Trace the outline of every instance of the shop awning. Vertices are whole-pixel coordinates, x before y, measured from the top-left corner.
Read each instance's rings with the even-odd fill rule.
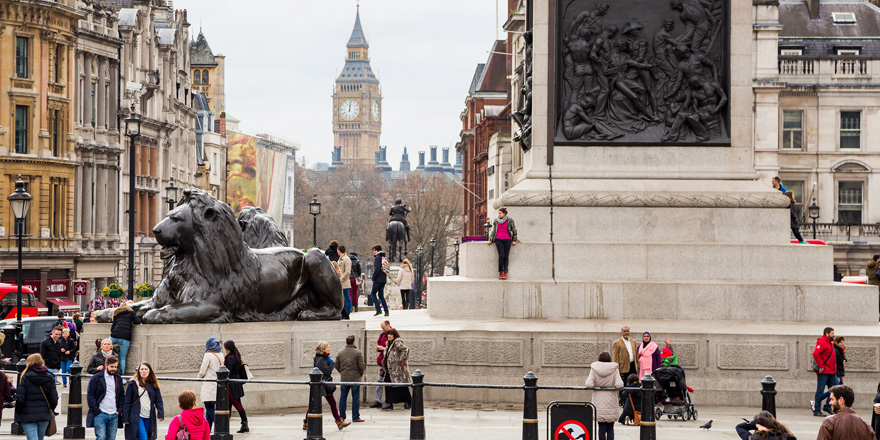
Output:
[[[51,298],[47,301],[58,306],[59,310],[78,310],[81,308],[79,304],[67,298]]]
[[[42,303],[38,300],[34,300],[39,315],[42,315],[48,312],[48,307]]]

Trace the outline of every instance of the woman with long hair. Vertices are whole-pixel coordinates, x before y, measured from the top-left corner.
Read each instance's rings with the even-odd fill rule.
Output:
[[[226,354],[224,360],[224,364],[230,372],[229,379],[247,379],[240,353],[233,340],[228,340],[223,343]],[[247,415],[245,410],[240,402],[244,395],[243,384],[238,382],[230,382],[228,386],[228,392],[231,405],[237,410],[241,419],[241,426],[237,433],[248,433],[249,429]]]
[[[498,217],[492,220],[492,229],[488,239],[489,245],[495,243],[498,253],[498,266],[499,274],[498,279],[507,279],[509,258],[511,247],[517,245],[517,230],[513,219],[508,216],[508,210],[503,207],[498,209]]]
[[[321,340],[316,347],[313,365],[323,373],[322,382],[332,382],[332,373],[335,367],[335,362],[330,356],[329,344]],[[334,395],[336,389],[335,385],[325,385],[321,386],[321,393],[330,406],[332,415],[339,430],[349,426],[352,422],[345,422],[340,416],[338,412],[338,407]],[[308,410],[303,425],[303,430],[308,430]]]
[[[87,373],[94,375],[103,370],[104,368],[106,358],[110,356],[118,356],[114,349],[112,341],[108,338],[103,340],[97,339],[96,342],[97,349],[95,353],[91,358],[86,369]]]
[[[739,423],[735,428],[737,433],[742,440],[796,440],[793,434],[768,411],[760,411],[752,421]]]
[[[15,420],[20,424],[28,440],[43,440],[50,422],[54,417],[54,409],[58,403],[58,394],[55,387],[55,377],[47,368],[40,354],[36,353],[30,355],[27,359],[26,367],[22,373],[20,382],[16,391]]]
[[[217,379],[217,371],[222,364],[220,353],[222,349],[219,339],[210,336],[206,342],[206,348],[200,368],[198,378]],[[215,382],[203,382],[201,388],[201,398],[205,406],[209,430],[212,428],[215,414],[216,394],[217,387]]]
[[[409,351],[407,347],[400,338],[399,332],[392,328],[387,331],[387,340],[385,354],[383,360],[384,378],[383,382],[392,383],[407,384],[411,383],[411,377],[408,368],[408,357]],[[408,386],[394,386],[385,388],[386,404],[382,409],[385,410],[393,410],[393,403],[404,403],[404,409],[409,409],[411,404],[411,396]]]
[[[113,311],[113,317],[110,338],[114,345],[119,344],[120,374],[124,375],[126,366],[126,358],[132,340],[133,326],[141,323],[128,302],[124,302]]]
[[[126,440],[155,440],[157,436],[157,421],[164,421],[164,407],[158,381],[154,371],[149,363],[143,361],[139,366],[136,373],[128,383],[126,388],[120,417],[125,425],[124,432]]]
[[[399,268],[395,283],[399,286],[402,300],[403,309],[415,309],[415,297],[412,288],[414,277],[414,273],[412,265],[408,259],[404,258]]]
[[[847,360],[846,356],[845,339],[843,336],[838,336],[833,339],[832,345],[835,351],[837,368],[836,373],[839,384],[844,384],[845,368]]]

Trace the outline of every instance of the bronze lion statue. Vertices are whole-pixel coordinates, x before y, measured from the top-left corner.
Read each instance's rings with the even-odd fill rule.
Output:
[[[275,247],[254,250],[245,243],[242,228],[230,207],[200,189],[187,189],[179,204],[153,230],[156,240],[162,247],[160,255],[165,264],[165,277],[157,288],[154,297],[133,306],[144,323],[218,323],[242,321],[330,320],[340,319],[343,306],[342,290],[339,278],[329,261],[319,250],[313,249],[305,253],[295,248]],[[263,229],[268,236],[276,236],[280,229],[273,223],[273,228]],[[99,314],[99,321],[108,321],[111,315],[106,311]]]
[[[243,207],[238,216],[238,222],[242,230],[244,241],[251,249],[261,249],[271,247],[284,247],[288,246],[288,240],[284,233],[271,216],[267,215],[263,209],[258,207]]]

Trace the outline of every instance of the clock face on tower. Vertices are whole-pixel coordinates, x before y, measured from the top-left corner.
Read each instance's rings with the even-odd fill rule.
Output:
[[[379,119],[379,104],[378,100],[374,100],[372,101],[371,112],[372,120],[374,121],[378,121]]]
[[[343,119],[348,120],[353,120],[358,116],[359,112],[359,106],[356,101],[349,99],[344,101],[343,101],[340,107],[340,115]]]

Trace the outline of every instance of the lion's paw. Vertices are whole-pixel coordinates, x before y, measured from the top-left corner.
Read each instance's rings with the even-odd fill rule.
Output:
[[[314,321],[318,319],[318,317],[316,313],[310,310],[305,310],[299,313],[297,320],[302,321]]]

